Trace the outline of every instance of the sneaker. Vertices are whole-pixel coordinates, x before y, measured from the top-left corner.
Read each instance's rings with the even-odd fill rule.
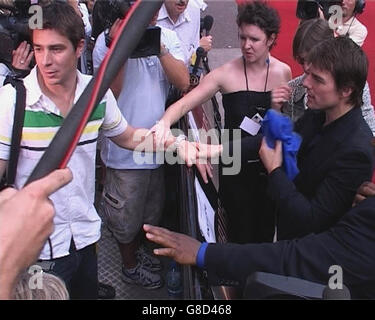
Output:
[[[152,273],[142,266],[142,264],[138,263],[136,267],[133,269],[126,269],[123,265],[122,268],[122,280],[127,283],[131,284],[135,284],[143,286],[146,289],[156,289],[161,287],[162,285],[162,280],[160,276],[160,275]]]
[[[145,246],[142,246],[137,250],[136,255],[137,259],[140,264],[147,270],[151,272],[156,272],[161,270],[162,266],[160,260],[156,258],[153,254],[148,253],[144,247]]]

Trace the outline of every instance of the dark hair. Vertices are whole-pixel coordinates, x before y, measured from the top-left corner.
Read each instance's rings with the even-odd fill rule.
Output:
[[[268,6],[263,2],[259,1],[254,1],[254,2],[247,4],[240,5],[238,8],[237,23],[238,27],[241,27],[242,24],[248,24],[255,25],[261,29],[265,33],[268,39],[273,34],[275,34],[275,40],[271,47],[275,44],[277,36],[280,30],[280,17],[276,9],[272,8]]]
[[[351,87],[352,91],[348,101],[356,107],[361,107],[363,103],[362,96],[368,73],[368,60],[366,55],[362,49],[348,37],[341,36],[333,39],[324,41],[312,48],[312,49],[307,58],[308,63],[321,70],[330,72],[332,75],[337,89],[340,90]]]
[[[43,29],[52,29],[56,31],[69,39],[75,49],[76,49],[80,41],[85,38],[85,31],[83,22],[82,18],[78,15],[71,5],[62,1],[54,1],[47,5],[42,7],[43,17]]]
[[[298,61],[301,54],[305,53],[309,53],[314,46],[319,43],[325,40],[333,39],[334,35],[333,30],[329,26],[328,22],[323,19],[317,18],[315,19],[306,20],[300,23],[293,39],[293,55],[294,59]]]

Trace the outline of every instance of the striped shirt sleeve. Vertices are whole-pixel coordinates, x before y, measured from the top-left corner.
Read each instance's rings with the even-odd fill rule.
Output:
[[[113,137],[122,134],[126,129],[128,125],[126,120],[123,116],[117,105],[116,99],[115,99],[111,90],[108,90],[105,96],[106,104],[106,108],[105,115],[103,123],[101,127],[103,134],[107,137]]]
[[[16,92],[14,88],[9,84],[0,88],[0,159],[5,160],[9,160],[9,155],[11,142],[11,138],[14,118],[14,112],[16,100]]]

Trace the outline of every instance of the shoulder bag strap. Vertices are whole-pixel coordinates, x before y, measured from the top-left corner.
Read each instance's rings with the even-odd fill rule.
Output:
[[[10,155],[8,163],[6,185],[13,187],[15,181],[18,162],[20,148],[20,144],[22,135],[22,130],[24,122],[25,109],[26,103],[26,90],[23,83],[22,79],[12,78],[8,80],[16,89],[16,105],[15,109],[13,125],[11,143]]]

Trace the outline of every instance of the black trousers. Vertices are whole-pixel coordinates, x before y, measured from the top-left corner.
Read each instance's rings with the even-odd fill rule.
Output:
[[[49,270],[44,270],[54,274],[61,278],[65,283],[71,299],[98,299],[98,269],[97,262],[96,245],[95,243],[79,250],[76,250],[73,239],[72,239],[68,256],[49,260],[50,264]]]

